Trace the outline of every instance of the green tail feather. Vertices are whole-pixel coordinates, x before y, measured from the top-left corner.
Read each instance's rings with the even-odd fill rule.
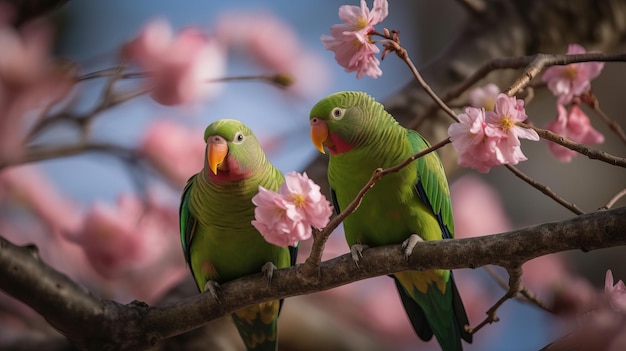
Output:
[[[394,276],[395,283],[405,310],[416,333],[422,340],[428,341],[435,335],[443,351],[463,351],[461,340],[462,339],[471,344],[472,340],[472,335],[465,330],[465,325],[469,325],[469,323],[464,307],[451,274],[450,279],[446,285],[446,292],[443,296],[434,285],[429,286],[427,294],[423,294],[416,290],[409,294],[406,290]],[[452,306],[452,310],[446,311],[449,307],[447,306]]]
[[[242,309],[232,314],[233,321],[238,330],[247,350],[250,351],[276,351],[278,338],[277,331],[277,324],[281,301],[270,301]]]

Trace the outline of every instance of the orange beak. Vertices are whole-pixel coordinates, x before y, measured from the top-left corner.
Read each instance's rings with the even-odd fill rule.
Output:
[[[209,167],[216,176],[218,167],[223,163],[225,158],[228,153],[228,146],[224,140],[220,138],[221,139],[214,139],[208,141],[207,159]],[[208,138],[212,139],[213,137]]]
[[[312,118],[310,121],[310,134],[312,142],[317,149],[323,154],[325,154],[324,146],[324,142],[328,139],[328,128],[327,124],[323,121],[317,118]]]

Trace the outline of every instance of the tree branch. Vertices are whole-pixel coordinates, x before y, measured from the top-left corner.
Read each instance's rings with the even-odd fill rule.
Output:
[[[40,260],[32,246],[18,247],[0,237],[0,288],[10,295],[26,303],[42,315],[56,328],[80,348],[133,350],[150,347],[165,339],[201,326],[213,320],[254,303],[321,291],[360,280],[406,270],[475,268],[490,264],[512,269],[531,259],[551,253],[579,249],[584,251],[626,245],[626,207],[603,211],[598,211],[562,221],[538,225],[501,234],[466,239],[446,240],[418,243],[408,263],[399,244],[365,250],[357,269],[349,253],[321,263],[314,276],[304,274],[300,265],[276,271],[270,287],[261,273],[241,278],[221,285],[220,304],[209,294],[200,294],[176,302],[154,307],[138,302],[124,305],[108,300],[99,300],[64,275],[52,269]]]

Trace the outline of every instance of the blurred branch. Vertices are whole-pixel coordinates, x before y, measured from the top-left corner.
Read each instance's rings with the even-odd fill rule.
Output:
[[[500,234],[465,239],[445,240],[418,243],[407,263],[400,245],[384,246],[365,250],[357,268],[348,254],[320,263],[319,269],[307,275],[300,265],[276,271],[270,287],[262,274],[251,275],[223,284],[219,304],[208,294],[201,294],[155,307],[139,302],[123,305],[107,300],[99,300],[66,276],[54,270],[41,261],[32,246],[19,247],[0,237],[0,289],[31,306],[79,347],[94,350],[109,349],[132,350],[150,347],[163,340],[201,326],[251,304],[324,290],[360,280],[406,270],[475,268],[490,264],[498,265],[513,271],[526,261],[547,254],[569,250],[591,250],[626,245],[626,207],[609,210],[594,212],[563,221],[543,224]],[[515,292],[520,288],[510,284]]]
[[[40,16],[46,15],[60,8],[70,0],[5,0],[5,2],[11,4],[15,8],[17,13],[16,24],[18,25]]]
[[[30,147],[22,157],[14,161],[4,163],[0,163],[0,169],[10,166],[58,158],[73,156],[87,152],[98,152],[107,153],[118,157],[125,161],[139,159],[140,157],[136,150],[124,147],[119,145],[107,143],[85,143],[82,142],[74,144],[57,146],[52,146]]]
[[[515,296],[517,300],[523,302],[533,304],[538,307],[548,312],[553,313],[553,309],[537,297],[536,295],[520,282],[519,293]],[[503,280],[491,266],[485,266],[484,269],[491,278],[501,287],[506,290],[509,290],[509,284]]]

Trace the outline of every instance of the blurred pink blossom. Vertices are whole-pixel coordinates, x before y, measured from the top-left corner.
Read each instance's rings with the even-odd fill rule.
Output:
[[[149,126],[140,144],[140,150],[155,168],[161,172],[169,179],[180,184],[185,184],[190,177],[202,169],[206,144],[193,130],[171,120],[162,119],[154,122]]]
[[[560,284],[563,280],[573,279],[574,274],[569,269],[561,254],[551,254],[538,257],[528,261],[522,265],[523,272],[522,281],[526,287],[527,287],[537,295],[541,297],[548,296],[555,286]]]
[[[606,271],[604,292],[607,295],[608,301],[612,308],[616,310],[620,310],[622,313],[626,313],[626,286],[622,280],[620,280],[614,285],[614,280],[613,275],[610,269]]]
[[[458,161],[461,166],[474,168],[481,172],[487,173],[492,166],[506,164],[516,164],[527,159],[521,150],[519,137],[536,141],[540,139],[535,131],[517,126],[516,122],[524,122],[527,118],[523,105],[523,101],[500,93],[496,100],[494,111],[487,111],[473,107],[466,107],[465,112],[458,116],[459,122],[451,124],[448,131],[452,144],[459,154]]]
[[[71,83],[65,76],[66,72],[53,64],[49,56],[51,50],[53,30],[47,22],[40,20],[24,24],[17,30],[7,22],[0,22],[0,46],[2,50],[0,54],[0,161],[12,161],[17,159],[21,156],[27,128],[39,118],[38,112],[51,103],[59,100],[70,91]],[[7,6],[2,6],[0,12],[8,12]],[[0,14],[0,17],[11,17],[7,15]]]
[[[578,96],[591,89],[591,85],[590,81],[599,76],[604,66],[604,62],[583,62],[560,66],[553,66],[546,69],[541,79],[547,83],[548,87],[558,99],[558,104],[566,104],[570,102],[574,96]],[[567,54],[583,54],[587,52],[583,47],[577,44],[569,44]]]
[[[225,51],[215,39],[205,35],[195,28],[187,28],[174,35],[168,23],[164,20],[154,20],[147,24],[137,38],[126,43],[122,51],[122,56],[126,59],[135,62],[148,72],[147,86],[151,91],[151,95],[154,100],[164,105],[175,105],[193,102],[206,98],[216,93],[218,84],[210,83],[211,79],[221,78],[225,71],[226,57]]]
[[[278,194],[259,186],[259,193],[253,197],[252,202],[256,205],[255,212],[255,219],[252,223],[268,242],[278,246],[294,246],[301,240],[309,239],[312,234],[311,226],[321,228],[327,224],[332,211],[330,204],[320,192],[320,187],[316,184],[304,173],[290,172],[285,175],[285,182],[281,185]]]
[[[14,203],[19,203],[24,205],[43,220],[46,225],[53,231],[70,232],[76,232],[80,227],[80,208],[69,198],[61,193],[45,174],[36,166],[28,165],[10,167],[0,171],[0,202],[10,201]]]
[[[330,50],[335,52],[335,58],[338,63],[345,68],[346,72],[357,72],[357,79],[360,79],[365,74],[375,79],[383,73],[379,67],[380,61],[374,56],[381,51],[371,40],[370,35],[375,30],[373,26],[381,22],[388,14],[388,4],[387,0],[375,0],[371,12],[368,7],[365,0],[361,0],[360,6],[344,5],[339,8],[339,18],[345,22],[331,26],[331,36],[322,35],[321,39],[326,49]]]
[[[134,194],[121,194],[115,205],[98,202],[94,203],[85,215],[81,231],[70,238],[82,247],[92,267],[104,278],[110,281],[132,286],[134,295],[147,299],[153,299],[163,293],[187,274],[178,243],[177,213],[175,208],[167,208],[148,198],[145,203]]]
[[[576,285],[570,284],[561,289],[561,294],[557,295],[556,306],[561,308],[563,295],[569,296],[571,300],[567,306],[576,313],[574,321],[576,325],[574,330],[557,340],[546,348],[547,351],[566,350],[600,350],[617,351],[626,349],[626,288],[621,280],[615,284],[611,270],[607,270],[605,277],[605,285],[603,294],[592,288],[588,282]],[[583,291],[582,295],[579,290]],[[566,308],[565,312],[569,312]]]
[[[220,15],[215,28],[216,38],[226,47],[240,51],[248,58],[252,58],[263,66],[275,72],[289,75],[293,80],[293,84],[286,89],[302,96],[316,94],[327,86],[329,78],[327,68],[319,56],[303,47],[293,28],[279,18],[269,13],[258,13],[234,12]]]
[[[552,284],[551,289],[552,296],[551,307],[557,314],[565,316],[586,313],[597,306],[598,300],[598,294],[595,288],[591,285],[587,279],[579,277],[572,276],[565,277]]]
[[[568,112],[563,105],[559,104],[557,106],[558,114],[557,119],[549,123],[545,128],[551,131],[575,142],[591,145],[594,144],[599,144],[604,142],[604,137],[601,133],[594,129],[588,117],[578,104],[572,104],[571,108]],[[562,162],[570,162],[577,152],[569,149],[556,143],[548,141],[549,151]]]
[[[480,236],[504,232],[510,230],[512,225],[506,212],[502,201],[495,189],[476,175],[469,174],[462,177],[451,183],[450,190],[454,218],[455,238],[462,238]]]
[[[481,87],[477,87],[471,90],[469,93],[470,106],[478,108],[483,108],[487,111],[493,111],[495,106],[496,99],[500,93],[498,86],[492,83],[486,85]]]
[[[479,177],[471,174],[462,177],[451,183],[450,190],[454,216],[455,238],[461,238],[474,237],[505,232],[511,230],[512,224],[504,208],[504,204],[495,189]],[[566,266],[561,255],[555,254],[538,257],[524,263],[522,280],[525,286],[529,287],[535,293],[545,295],[564,279],[569,279],[571,275]]]
[[[280,71],[291,65],[294,58],[298,57],[302,49],[294,29],[270,13],[258,13],[234,12],[219,16],[216,26],[216,36],[224,45],[235,49],[239,49],[253,54],[255,59],[272,70]]]

